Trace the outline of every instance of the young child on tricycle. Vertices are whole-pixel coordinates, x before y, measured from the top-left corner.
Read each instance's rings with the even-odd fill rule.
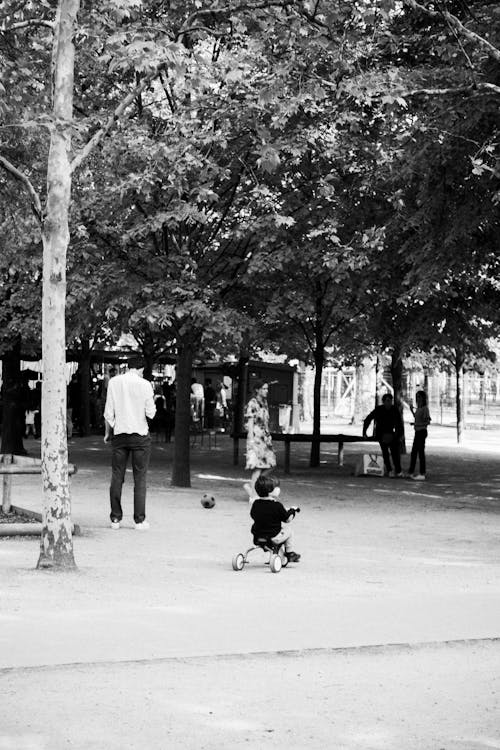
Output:
[[[253,522],[251,529],[255,543],[258,544],[260,539],[268,539],[276,545],[284,544],[285,556],[288,562],[299,562],[301,556],[293,550],[293,534],[290,522],[301,509],[292,507],[286,509],[283,504],[276,499],[275,494],[276,483],[269,475],[260,475],[256,481],[255,490],[258,496],[253,502],[250,511]]]

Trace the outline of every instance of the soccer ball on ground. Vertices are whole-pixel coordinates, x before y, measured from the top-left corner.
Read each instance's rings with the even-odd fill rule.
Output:
[[[213,508],[215,505],[215,499],[214,497],[206,493],[202,495],[201,501],[201,505],[205,508]]]

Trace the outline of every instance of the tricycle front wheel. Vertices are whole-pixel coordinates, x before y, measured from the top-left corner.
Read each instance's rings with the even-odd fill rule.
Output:
[[[238,553],[233,557],[232,562],[232,566],[233,570],[237,571],[241,571],[243,569],[245,561],[244,555],[242,553]]]

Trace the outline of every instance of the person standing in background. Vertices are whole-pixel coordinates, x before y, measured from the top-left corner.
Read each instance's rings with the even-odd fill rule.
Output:
[[[254,393],[247,405],[245,415],[245,423],[247,431],[246,462],[246,469],[252,471],[250,483],[244,483],[244,488],[248,494],[251,501],[255,498],[255,483],[259,476],[269,473],[276,465],[276,458],[272,444],[271,434],[269,428],[269,412],[267,399],[269,387],[268,382],[257,381],[254,386]]]
[[[226,429],[227,419],[227,398],[226,389],[222,381],[218,381],[215,388],[216,396],[216,405],[215,409],[218,426],[220,426],[223,431]]]
[[[146,483],[151,447],[148,420],[154,418],[156,411],[152,384],[143,378],[143,360],[139,357],[130,361],[128,371],[111,379],[108,385],[106,403],[104,412],[105,424],[104,443],[111,442],[112,448],[112,474],[110,488],[111,528],[119,529],[123,514],[121,503],[122,490],[129,454],[131,457],[134,482],[134,525],[137,530],[146,530],[150,527],[146,517]]]
[[[199,384],[194,376],[191,381],[191,409],[193,421],[202,424],[204,413],[204,389],[200,382]]]
[[[431,421],[429,410],[427,404],[427,394],[423,391],[416,392],[416,401],[417,407],[410,406],[414,419],[414,439],[411,453],[409,473],[411,479],[423,482],[426,478],[426,468],[425,445],[427,434],[427,428]],[[415,471],[417,458],[418,456],[420,472],[416,475]]]

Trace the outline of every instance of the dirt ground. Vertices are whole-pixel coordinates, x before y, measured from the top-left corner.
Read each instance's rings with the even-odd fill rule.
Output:
[[[0,686],[3,710],[0,725],[0,750],[163,748],[301,748],[347,750],[475,750],[500,747],[500,461],[495,433],[470,434],[466,446],[456,447],[453,432],[435,428],[428,445],[428,482],[354,477],[351,472],[362,445],[346,446],[346,466],[336,466],[334,446],[324,447],[321,467],[311,471],[305,446],[293,446],[291,476],[281,474],[283,502],[303,509],[294,522],[301,562],[273,575],[258,552],[243,572],[232,571],[231,558],[250,544],[248,508],[242,487],[246,472],[232,465],[231,439],[220,435],[216,446],[195,444],[192,456],[192,488],[176,490],[170,486],[172,445],[154,444],[148,495],[149,533],[132,529],[131,481],[128,476],[123,499],[128,516],[119,532],[108,528],[109,451],[97,437],[71,441],[70,458],[79,468],[72,482],[73,516],[84,532],[74,539],[77,573],[58,574],[36,571],[37,539],[0,539]],[[13,488],[13,503],[39,511],[40,493],[37,478],[18,477]],[[216,496],[216,508],[207,511],[199,503],[203,491]]]

